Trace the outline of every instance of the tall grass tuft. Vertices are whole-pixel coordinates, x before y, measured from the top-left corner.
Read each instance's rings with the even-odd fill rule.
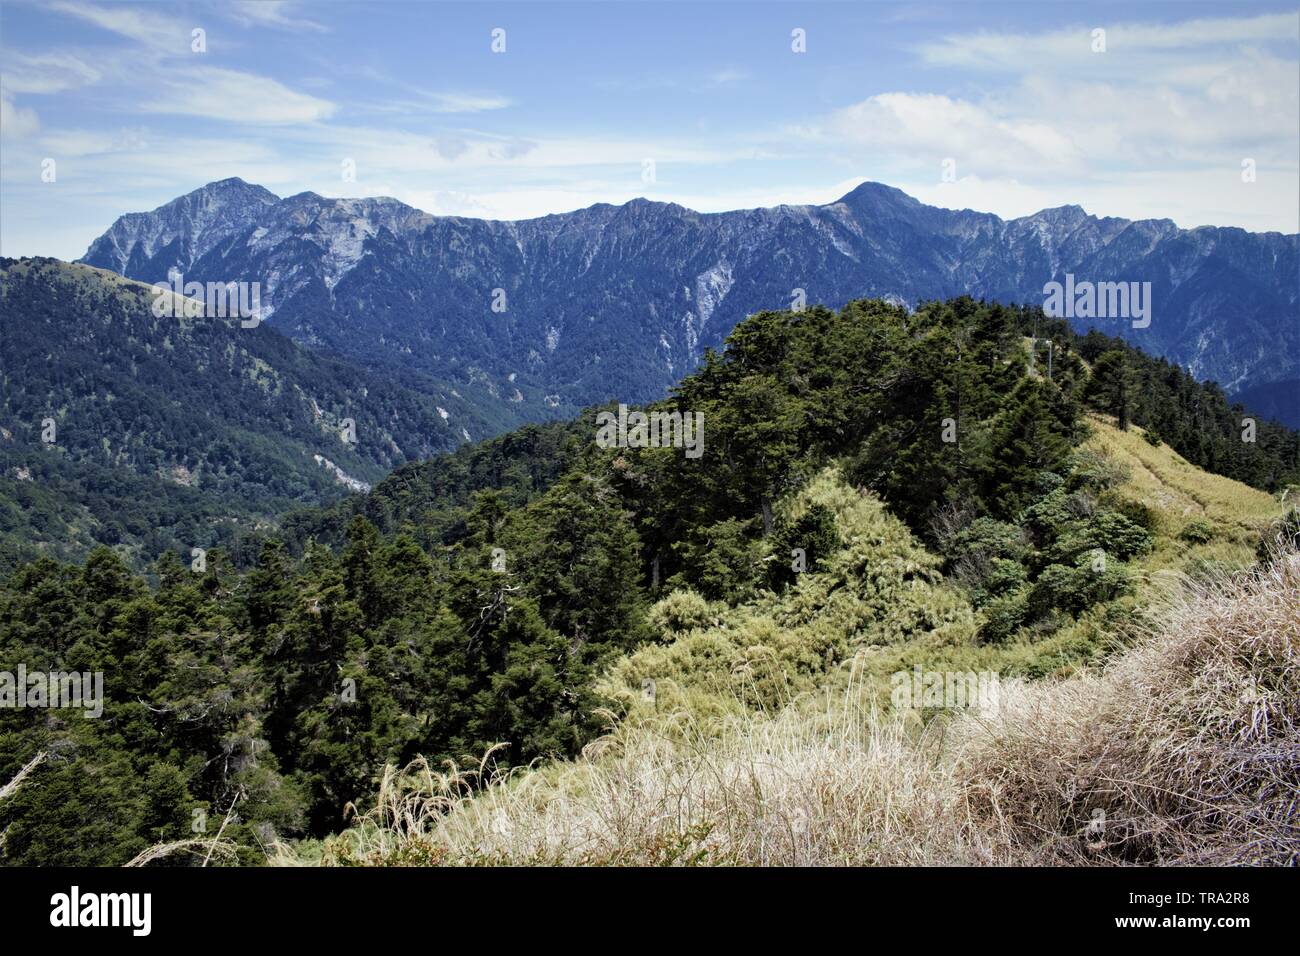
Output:
[[[1187,584],[1158,613],[1160,628],[1097,675],[1085,674],[1064,682],[1014,686],[992,725],[955,724],[963,739],[955,748],[954,768],[972,809],[983,816],[998,815],[1015,831],[1017,845],[1048,862],[1111,862],[1207,865],[1300,863],[1300,556],[1292,550],[1272,565],[1243,574]]]
[[[339,864],[808,865],[877,864],[1294,864],[1300,861],[1300,555],[1290,550],[1264,568],[1185,585],[1158,610],[1158,626],[1100,671],[1084,671],[1060,680],[1004,682],[997,711],[964,711],[921,724],[913,714],[881,714],[877,696],[851,663],[847,682],[777,710],[737,710],[702,726],[689,710],[625,720],[577,760],[499,775],[486,760],[475,772],[435,772],[422,761],[386,775],[378,805],[326,848],[325,862]]]

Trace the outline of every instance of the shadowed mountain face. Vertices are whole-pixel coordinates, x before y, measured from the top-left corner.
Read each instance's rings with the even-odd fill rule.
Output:
[[[367,488],[402,462],[423,459],[519,424],[515,418],[483,418],[482,409],[497,407],[486,391],[453,389],[414,370],[389,368],[379,375],[331,355],[304,348],[265,324],[248,329],[235,317],[155,314],[153,290],[109,272],[53,259],[0,260],[0,558],[0,573],[15,561],[43,554],[76,557],[97,543],[120,545],[151,560],[167,547],[211,546],[296,506],[319,503]]]
[[[1071,205],[1006,222],[994,215],[929,207],[892,188],[868,182],[834,203],[705,214],[641,199],[515,223],[432,216],[391,199],[327,199],[309,192],[280,200],[262,188],[232,178],[206,186],[153,211],[125,216],[93,243],[82,261],[150,283],[178,268],[187,280],[259,282],[273,324],[296,339],[370,363],[392,363],[466,383],[477,383],[528,420],[612,398],[640,401],[660,396],[748,313],[789,307],[801,289],[808,304],[839,305],[858,297],[885,297],[909,304],[962,294],[1006,302],[1043,303],[1045,283],[1072,274],[1078,282],[1151,282],[1151,323],[1140,329],[1124,318],[1079,319],[1075,324],[1119,335],[1235,392],[1296,378],[1300,365],[1300,237],[1213,227],[1181,230],[1168,220],[1098,219]]]

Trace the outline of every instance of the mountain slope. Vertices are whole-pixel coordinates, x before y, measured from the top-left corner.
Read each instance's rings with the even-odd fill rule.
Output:
[[[778,708],[733,712],[717,730],[686,719],[675,696],[656,709],[657,689],[637,720],[624,721],[579,757],[514,773],[435,770],[425,761],[385,770],[376,806],[351,829],[302,854],[281,846],[275,863],[390,866],[437,865],[591,866],[1096,865],[1294,866],[1300,847],[1293,809],[1300,788],[1286,758],[1300,746],[1300,675],[1295,652],[1300,640],[1300,555],[1292,551],[1271,567],[1167,598],[1138,644],[1102,666],[1059,681],[1002,680],[991,705],[925,715],[887,710],[867,673],[874,655],[860,652],[841,682]],[[965,679],[972,662],[934,659],[923,673]],[[669,645],[704,644],[705,632],[694,630]],[[714,692],[719,705],[735,704],[724,692]]]
[[[387,359],[463,381],[478,380],[517,402],[526,419],[617,398],[633,401],[656,399],[749,313],[790,304],[797,288],[812,302],[835,306],[869,295],[911,304],[962,294],[1005,302],[1042,303],[1044,283],[1072,273],[1080,280],[1152,282],[1153,321],[1143,330],[1114,317],[1094,323],[1221,384],[1230,392],[1295,377],[1300,365],[1300,237],[1213,227],[1180,230],[1170,221],[1097,218],[1072,205],[1005,222],[994,215],[929,207],[886,185],[865,183],[834,203],[707,214],[643,199],[517,222],[431,216],[391,199],[328,199],[308,192],[275,202],[238,179],[208,185],[153,212],[126,216],[90,247],[84,261],[149,282],[164,279],[171,266],[201,281],[260,281],[275,324],[299,340],[372,361]],[[184,211],[213,208],[227,213],[196,217]]]
[[[180,197],[149,213],[132,213],[121,216],[108,231],[92,243],[83,261],[132,277],[143,273],[165,278],[169,268],[178,265],[184,267],[209,250],[220,238],[239,231],[256,221],[265,208],[278,202],[278,197],[263,187],[248,184],[239,179],[227,179]]]
[[[1190,463],[1166,444],[1152,445],[1141,429],[1119,430],[1111,421],[1095,415],[1091,422],[1093,433],[1087,446],[1108,456],[1127,470],[1127,476],[1119,486],[1119,493],[1137,500],[1159,513],[1172,538],[1193,521],[1200,519],[1217,525],[1224,533],[1254,547],[1259,527],[1279,514],[1279,506],[1276,497],[1227,477],[1203,470]]]
[[[236,815],[206,854],[253,863],[281,838],[327,838],[349,824],[344,807],[355,806],[373,837],[377,817],[366,812],[392,794],[386,767],[462,760],[545,768],[518,792],[540,794],[557,814],[574,795],[545,786],[575,766],[552,761],[648,744],[683,768],[678,740],[699,756],[738,727],[822,690],[879,705],[900,670],[984,671],[1015,682],[1082,674],[1131,641],[1147,610],[1153,539],[1171,532],[1125,484],[1132,474],[1089,448],[1088,408],[1150,425],[1213,463],[1278,488],[1299,473],[1300,436],[1261,424],[1257,443],[1243,443],[1221,392],[1099,336],[1075,336],[1040,312],[956,299],[913,313],[881,301],[752,316],[730,335],[725,353],[689,375],[659,407],[704,416],[704,454],[665,447],[604,447],[590,419],[534,427],[396,471],[370,493],[289,523],[290,542],[267,535],[244,570],[216,555],[200,570],[164,551],[147,582],[102,548],[78,568],[37,560],[0,579],[0,654],[35,673],[92,665],[108,674],[103,720],[52,721],[34,709],[0,709],[0,780],[53,753],[0,808],[2,862],[122,863],[158,844],[192,848],[192,807]],[[335,845],[359,862],[458,858],[455,846],[431,844],[417,813],[412,832]],[[705,832],[673,835],[643,855],[639,842],[627,859],[671,861],[713,847]],[[1248,491],[1234,536],[1270,515],[1271,499]],[[1272,671],[1271,644],[1258,672],[1284,701],[1294,701],[1292,673]],[[610,794],[644,824],[655,795],[635,788]],[[1211,660],[1238,697],[1244,675],[1200,643],[1194,660]],[[1026,333],[1038,326],[1058,344],[1050,377]],[[1205,544],[1192,542],[1172,565],[1197,575]],[[451,806],[422,772],[423,808]],[[612,720],[629,732],[649,719],[649,735],[600,737]],[[1178,473],[1164,482],[1195,491],[1199,483]],[[913,725],[934,715],[929,701],[907,719]],[[473,782],[451,772],[441,778],[454,790]],[[797,724],[814,736],[825,723]]]
[[[23,534],[25,544],[77,555],[91,542],[136,546],[163,530],[165,542],[204,547],[215,541],[212,526],[255,515],[267,518],[296,503],[321,502],[370,485],[400,463],[452,449],[472,435],[508,428],[512,421],[483,419],[474,406],[488,407],[486,394],[471,401],[414,372],[374,376],[333,357],[302,348],[269,327],[244,328],[233,318],[154,316],[152,289],[108,272],[49,259],[0,260],[0,427],[0,460],[6,497],[28,503],[8,510],[3,532]],[[157,506],[175,511],[170,517],[147,510]],[[187,526],[179,542],[165,536]]]

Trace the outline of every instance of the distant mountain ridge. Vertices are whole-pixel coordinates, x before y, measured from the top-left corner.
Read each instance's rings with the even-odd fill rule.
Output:
[[[642,199],[516,222],[433,216],[389,198],[330,199],[308,192],[280,200],[262,187],[229,178],[203,187],[148,213],[124,215],[90,247],[81,261],[148,282],[163,281],[173,268],[198,281],[260,281],[273,324],[297,340],[367,362],[391,362],[456,381],[478,383],[532,421],[615,397],[637,402],[660,396],[749,313],[789,306],[800,289],[809,304],[841,305],[854,298],[879,297],[910,304],[962,294],[1006,302],[1042,303],[1044,284],[1070,273],[1082,280],[1152,282],[1153,322],[1142,330],[1119,318],[1091,322],[1236,393],[1300,377],[1300,236],[1217,227],[1180,229],[1171,221],[1093,217],[1077,206],[1062,206],[1017,219],[928,206],[892,187],[866,182],[834,203],[709,213]],[[1300,425],[1300,407],[1286,418]]]

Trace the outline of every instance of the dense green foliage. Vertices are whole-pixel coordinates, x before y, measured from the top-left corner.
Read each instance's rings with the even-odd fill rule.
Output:
[[[347,492],[318,454],[358,481],[372,483],[405,461],[425,458],[463,442],[462,428],[479,437],[516,424],[513,420],[483,420],[471,388],[468,400],[418,373],[364,369],[295,344],[265,323],[244,329],[234,317],[155,317],[151,289],[93,269],[49,259],[0,261],[0,571],[41,555],[83,558],[96,543],[115,547],[142,567],[164,550],[225,545],[241,560],[250,549],[239,540],[295,505],[324,503]]]
[[[1261,424],[1257,443],[1233,450],[1231,410],[1212,387],[1194,384],[1110,340],[1074,339],[1036,313],[959,299],[911,312],[879,302],[753,316],[658,408],[703,415],[704,454],[692,459],[679,448],[598,448],[593,418],[529,428],[396,471],[369,495],[287,518],[244,571],[218,551],[196,572],[164,553],[149,584],[103,548],[78,569],[43,559],[18,569],[0,589],[0,660],[34,670],[103,670],[107,697],[103,719],[39,710],[0,710],[0,783],[40,752],[50,755],[28,784],[0,805],[5,862],[123,862],[153,843],[187,838],[195,809],[239,814],[227,832],[250,860],[273,835],[323,834],[340,828],[348,801],[364,806],[385,763],[477,757],[495,743],[507,764],[575,752],[603,727],[602,709],[627,705],[596,690],[604,664],[664,633],[711,619],[714,604],[768,603],[798,587],[798,558],[828,581],[890,580],[889,595],[838,595],[848,622],[911,611],[888,630],[895,643],[932,610],[896,599],[917,574],[935,591],[941,567],[966,590],[943,615],[979,623],[984,643],[1050,633],[1130,587],[1125,562],[1151,548],[1150,525],[1140,510],[1108,495],[1117,481],[1104,462],[1082,450],[1088,407],[1156,426],[1165,440],[1269,488],[1296,475],[1297,435]],[[873,492],[938,558],[911,543],[896,575],[860,568],[877,550],[870,539],[841,540],[832,508],[819,500],[788,506],[836,461],[853,484]],[[1025,345],[1036,321],[1057,343],[1049,379],[1042,353]],[[1132,374],[1142,386],[1107,386],[1107,377]],[[798,607],[770,617],[795,627]],[[676,587],[682,596],[649,608]]]

